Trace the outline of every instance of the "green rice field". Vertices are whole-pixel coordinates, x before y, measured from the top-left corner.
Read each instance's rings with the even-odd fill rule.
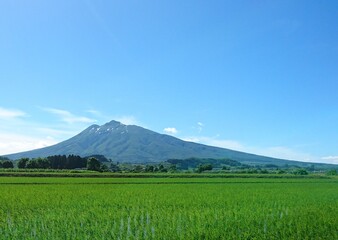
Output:
[[[338,239],[338,178],[333,178],[280,178],[276,179],[272,178],[84,178],[42,177],[0,177],[0,239],[133,239],[303,239]]]

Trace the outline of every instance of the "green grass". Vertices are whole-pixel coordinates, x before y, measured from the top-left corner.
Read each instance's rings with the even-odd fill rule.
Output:
[[[266,174],[240,173],[173,173],[125,173],[101,172],[82,170],[62,170],[40,169],[0,169],[0,177],[52,177],[54,178],[59,177],[63,178],[67,177],[74,178],[289,178],[293,179],[298,178],[324,178],[328,179],[333,177],[331,176],[327,176],[323,173],[306,175],[296,175],[287,173],[283,174],[278,174],[274,173]]]
[[[250,178],[86,178],[0,177],[0,239],[338,239],[338,178],[317,179],[313,178],[295,179]]]

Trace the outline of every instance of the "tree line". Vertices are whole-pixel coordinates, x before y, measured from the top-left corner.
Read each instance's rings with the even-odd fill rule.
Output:
[[[45,158],[22,158],[17,161],[17,167],[20,169],[86,169],[96,171],[101,171],[105,169],[104,165],[95,157],[85,157],[85,158],[75,155],[56,155],[52,156],[49,156]],[[0,160],[0,168],[14,168],[13,161],[9,160]]]
[[[191,157],[192,158],[180,159],[170,159],[165,162],[169,162],[168,163],[177,165],[177,168],[181,169],[186,170],[193,168],[196,169],[194,168],[200,169],[197,171],[211,170],[209,165],[213,165],[211,166],[215,168],[220,168],[225,165],[231,167],[239,167],[244,165],[239,162],[231,159],[224,158],[224,159],[205,158],[201,158]],[[208,165],[207,167],[205,166]]]
[[[83,158],[79,156],[75,155],[68,155],[70,156],[62,155],[55,155],[53,156],[49,156],[45,158],[31,158],[33,159],[26,158],[22,158],[18,160],[17,164],[18,168],[25,169],[23,168],[32,169],[67,169],[86,168],[87,166],[87,158]]]
[[[8,160],[1,160],[0,163],[0,168],[14,168],[14,165],[12,161]]]

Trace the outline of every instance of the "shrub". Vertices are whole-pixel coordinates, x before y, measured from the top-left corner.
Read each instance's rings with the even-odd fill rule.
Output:
[[[101,169],[101,164],[98,159],[94,158],[95,157],[90,157],[89,159],[88,157],[87,164],[87,169],[89,170],[96,171],[100,171]]]
[[[308,175],[308,172],[304,169],[296,169],[293,173],[296,175]]]
[[[327,170],[326,175],[332,176],[337,175],[337,170],[336,169],[332,169],[328,171]]]

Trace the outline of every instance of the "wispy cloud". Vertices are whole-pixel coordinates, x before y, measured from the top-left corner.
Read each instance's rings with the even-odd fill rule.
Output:
[[[115,120],[120,122],[126,125],[141,125],[137,119],[133,116],[117,116],[115,117],[114,117],[110,120]]]
[[[0,119],[10,119],[26,116],[26,113],[20,110],[10,109],[8,109],[0,107]]]
[[[310,154],[302,152],[303,151],[296,150],[289,147],[281,146],[274,146],[270,147],[263,147],[265,148],[252,147],[247,149],[252,149],[252,151],[256,154],[272,157],[290,160],[296,160],[310,162],[318,162],[318,159]]]
[[[188,141],[204,144],[206,145],[219,147],[239,151],[260,155],[265,156],[283,159],[292,160],[296,160],[310,162],[324,162],[323,160],[334,162],[332,161],[338,161],[338,156],[337,159],[334,157],[329,157],[320,159],[310,154],[306,153],[293,149],[289,147],[281,146],[269,146],[265,147],[249,146],[238,141],[237,140],[221,139],[217,136],[218,137],[198,136],[192,136],[188,137],[184,137],[181,139]]]
[[[68,111],[60,109],[52,108],[41,108],[45,111],[51,113],[60,117],[61,121],[65,122],[69,124],[78,123],[92,123],[97,121],[94,119],[82,116],[77,116]]]
[[[115,120],[120,122],[126,125],[142,125],[135,116],[129,115],[108,115],[101,112],[97,110],[93,109],[88,109],[90,110],[86,110],[86,112],[99,119],[104,122],[109,122],[107,121]]]
[[[0,155],[10,154],[13,153],[31,150],[48,146],[55,144],[57,141],[50,137],[40,138],[17,134],[7,133],[2,132],[0,135]]]
[[[101,112],[93,109],[90,109],[85,111],[85,112],[89,113],[95,116],[101,116],[99,117],[103,116]]]
[[[328,156],[320,158],[324,161],[329,163],[338,164],[338,156]]]
[[[199,133],[201,133],[203,129],[204,125],[202,122],[198,122],[197,125],[198,125],[198,129]]]
[[[165,133],[174,135],[178,133],[178,130],[176,128],[172,127],[167,127],[169,128],[164,128],[163,130]]]
[[[38,127],[34,130],[40,133],[55,136],[59,137],[58,138],[62,136],[68,136],[66,137],[72,136],[78,133],[78,131],[70,130],[66,130],[55,128],[42,127]]]
[[[240,143],[237,141],[233,140],[219,139],[214,137],[200,136],[190,136],[192,137],[187,137],[183,138],[183,140],[193,142],[199,143],[207,145],[230,149],[240,151],[244,151],[244,146]]]

